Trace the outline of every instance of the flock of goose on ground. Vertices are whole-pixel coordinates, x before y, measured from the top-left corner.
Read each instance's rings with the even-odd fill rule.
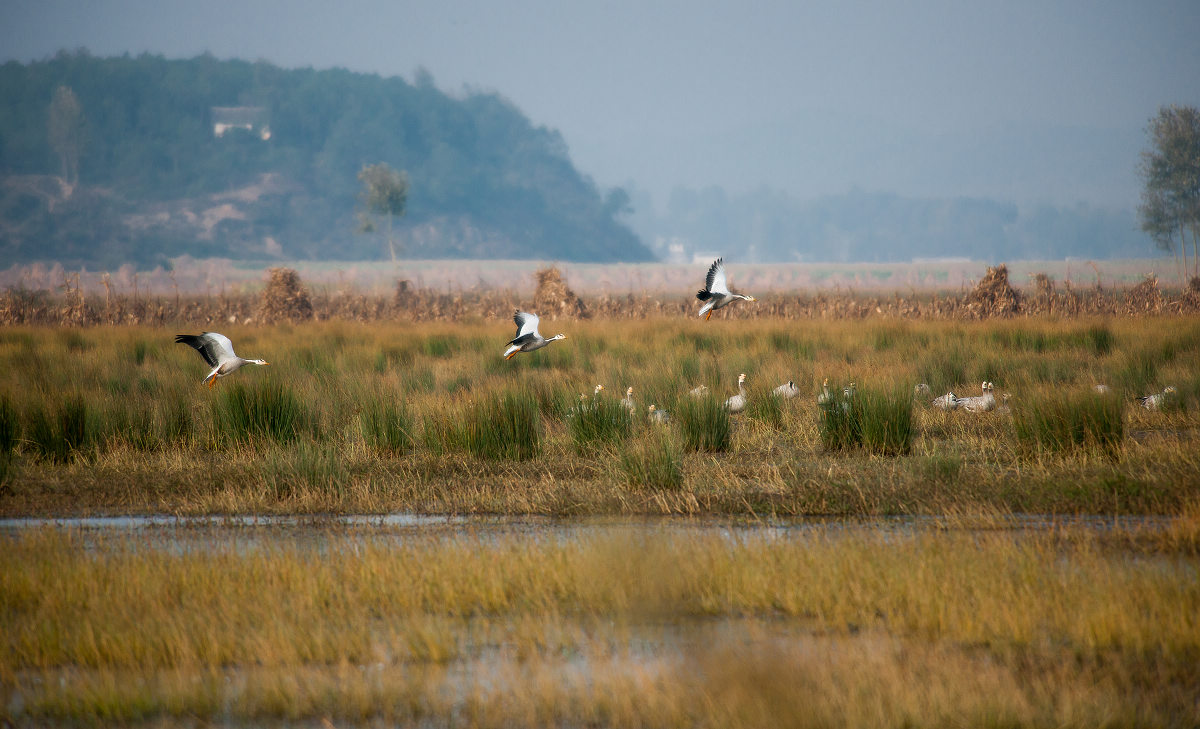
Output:
[[[211,389],[218,379],[230,375],[248,363],[263,366],[270,364],[262,359],[243,359],[235,354],[232,343],[226,336],[215,332],[205,332],[199,335],[178,334],[174,343],[183,343],[195,349],[212,369],[203,380]],[[709,321],[713,312],[740,300],[755,302],[755,297],[731,291],[728,287],[723,258],[718,258],[709,268],[703,289],[698,291],[696,298],[703,302],[698,314]],[[944,411],[964,410],[973,413],[1007,411],[1010,394],[1004,393],[998,406],[992,381],[983,381],[980,396],[958,397],[952,391],[928,401],[931,405]],[[545,339],[538,330],[539,318],[535,314],[517,310],[513,318],[518,330],[502,355],[507,361],[522,352],[530,353],[567,337],[563,333]],[[749,402],[744,386],[747,376],[743,373],[738,376],[738,393],[729,397],[724,404],[731,414],[743,413]],[[1138,398],[1139,404],[1147,410],[1158,411],[1177,391],[1169,385],[1163,391]],[[773,395],[786,400],[799,396],[799,387],[790,380],[771,391]],[[834,401],[827,377],[817,398],[818,405],[826,405]],[[648,416],[653,422],[665,423],[669,414],[652,404],[648,408]],[[932,393],[927,383],[920,383],[914,387],[914,398],[925,402]],[[632,412],[637,412],[631,385],[620,403]],[[701,385],[688,391],[692,397],[704,397],[708,391],[707,386]],[[855,382],[843,387],[843,403],[855,393]],[[1109,393],[1109,387],[1098,383],[1092,389],[1099,394]],[[596,384],[592,397],[598,396],[604,388]],[[581,401],[589,397],[583,393]]]

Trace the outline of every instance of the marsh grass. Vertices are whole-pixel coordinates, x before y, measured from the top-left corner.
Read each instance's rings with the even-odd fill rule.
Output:
[[[248,383],[239,381],[222,390],[214,402],[213,414],[216,433],[222,438],[237,443],[247,443],[254,439],[262,439],[278,442],[287,442],[297,439],[308,420],[308,413],[302,400],[289,385],[276,379],[262,378]]]
[[[1013,425],[1017,440],[1027,451],[1063,453],[1079,449],[1093,449],[1114,461],[1121,457],[1125,428],[1122,403],[1112,394],[1101,395],[1088,390],[1061,391],[1043,390],[1034,402],[1024,403],[1013,410]]]
[[[390,456],[401,455],[410,451],[415,443],[413,421],[407,409],[400,400],[381,392],[363,396],[359,419],[360,431],[367,446],[382,454]]]
[[[21,436],[21,428],[19,412],[8,394],[2,394],[0,398],[0,457],[9,457],[16,448]]]
[[[491,460],[528,460],[536,457],[541,450],[542,423],[538,399],[527,391],[505,390],[499,397],[491,398],[478,402],[468,409],[463,422],[462,439],[467,450],[475,456]]]
[[[572,411],[569,420],[569,428],[575,448],[578,452],[583,453],[598,446],[605,446],[618,443],[628,438],[633,431],[634,415],[618,400],[604,396],[597,396],[579,402]]]
[[[683,439],[685,450],[719,453],[730,450],[732,438],[732,417],[722,400],[710,394],[699,398],[685,397],[677,401],[675,417]]]
[[[181,549],[172,540],[47,529],[7,536],[0,558],[0,716],[16,725],[141,723],[460,724],[475,726],[584,725],[731,727],[778,726],[1186,726],[1195,724],[1200,644],[1194,617],[1200,606],[1195,510],[1160,528],[1009,530],[1000,515],[962,513],[934,528],[809,529],[781,537],[739,529],[598,529],[563,539],[530,539],[526,532],[395,532],[333,529],[301,533],[191,533],[205,548]]]
[[[631,486],[664,490],[677,490],[683,486],[684,476],[682,450],[668,430],[660,428],[653,428],[621,450],[621,466]]]
[[[172,331],[137,327],[73,331],[16,327],[0,332],[1,394],[18,414],[8,488],[0,496],[0,513],[142,510],[198,512],[272,509],[355,512],[375,509],[570,514],[647,511],[653,513],[928,513],[961,499],[1016,510],[1150,512],[1178,508],[1200,468],[1192,443],[1200,427],[1200,327],[1187,317],[1161,328],[1133,320],[968,322],[745,321],[735,327],[652,317],[643,321],[559,322],[568,340],[507,362],[499,356],[497,324],[480,321],[460,324],[316,322],[276,327],[229,327],[226,332],[242,349],[274,362],[272,368],[248,368],[208,389],[200,383],[205,367],[190,349],[170,345]],[[1014,420],[1047,392],[1085,390],[1097,382],[1112,386],[1127,428],[1098,439],[1109,446],[1056,448],[1018,437]],[[672,414],[664,429],[681,449],[684,474],[706,473],[650,498],[633,497],[618,454],[642,443],[649,403]],[[1012,413],[940,413],[921,401],[911,413],[908,454],[879,460],[875,453],[905,453],[903,405],[866,422],[871,390],[885,395],[923,381],[940,393],[975,394],[982,378],[1012,394]],[[571,412],[598,383],[613,404],[630,384],[639,404],[631,425],[572,423]],[[825,420],[815,401],[824,377],[836,383],[859,382],[855,417]],[[317,489],[295,472],[319,472],[321,457],[300,454],[301,444],[347,464],[345,489]],[[1132,397],[1176,385],[1183,408],[1142,411]],[[731,418],[721,406],[741,371],[750,376],[749,410]],[[939,454],[963,460],[949,491],[928,459]],[[783,403],[772,402],[771,387],[792,378],[805,394]],[[286,501],[272,505],[265,483],[288,482]],[[709,387],[710,401],[695,401],[686,393],[700,383]],[[205,484],[183,464],[204,461]],[[407,417],[410,446],[394,425]],[[1120,437],[1120,462],[1104,454]],[[373,399],[395,402],[371,413]],[[137,365],[137,341],[150,342]]]

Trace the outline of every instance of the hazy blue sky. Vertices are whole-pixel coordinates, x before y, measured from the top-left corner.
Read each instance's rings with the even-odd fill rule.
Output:
[[[514,102],[535,122],[561,131],[579,168],[605,187],[632,182],[663,204],[671,187],[721,185],[733,193],[769,186],[803,198],[844,191],[853,186],[908,195],[960,195],[1133,206],[1140,186],[1135,170],[1147,120],[1164,103],[1200,104],[1200,0],[1038,1],[801,2],[454,0],[317,2],[313,0],[212,0],[181,3],[150,0],[6,0],[0,8],[0,57],[25,61],[47,57],[59,49],[86,46],[96,56],[147,51],[182,58],[208,51],[221,58],[264,59],[283,66],[334,67],[412,78],[415,68],[426,67],[441,89],[496,91]]]

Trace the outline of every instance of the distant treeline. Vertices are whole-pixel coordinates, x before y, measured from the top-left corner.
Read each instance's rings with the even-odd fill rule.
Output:
[[[617,216],[625,198],[620,191],[603,191],[573,167],[559,133],[535,125],[507,100],[494,93],[445,94],[420,72],[414,82],[340,70],[283,69],[265,62],[223,61],[207,55],[181,61],[150,55],[98,58],[81,51],[30,64],[10,62],[0,68],[0,265],[51,258],[78,265],[153,264],[178,255],[248,258],[373,259],[387,256],[379,235],[356,234],[357,174],[364,165],[382,162],[407,173],[411,184],[406,215],[397,224],[410,257],[542,258],[587,261],[642,261],[654,256]],[[51,122],[51,103],[59,104],[57,126]]]

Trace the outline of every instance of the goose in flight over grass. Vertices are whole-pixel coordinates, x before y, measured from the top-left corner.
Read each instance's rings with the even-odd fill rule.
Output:
[[[246,364],[266,365],[270,363],[260,359],[243,359],[235,354],[231,341],[224,335],[214,332],[205,332],[199,335],[177,334],[174,343],[183,343],[197,350],[204,359],[213,369],[203,380],[211,389],[219,377],[224,377],[236,371]]]
[[[705,302],[699,311],[699,315],[704,317],[707,321],[715,310],[722,308],[739,299],[752,302],[756,301],[755,297],[738,293],[731,292],[728,288],[726,274],[722,258],[718,258],[711,266],[707,274],[705,288],[697,292],[697,299]]]
[[[517,326],[517,333],[515,338],[509,342],[509,346],[503,355],[506,360],[511,358],[520,352],[531,352],[546,346],[554,341],[565,339],[566,335],[560,333],[548,339],[544,338],[538,331],[539,318],[534,314],[517,310],[514,314],[513,320]]]

